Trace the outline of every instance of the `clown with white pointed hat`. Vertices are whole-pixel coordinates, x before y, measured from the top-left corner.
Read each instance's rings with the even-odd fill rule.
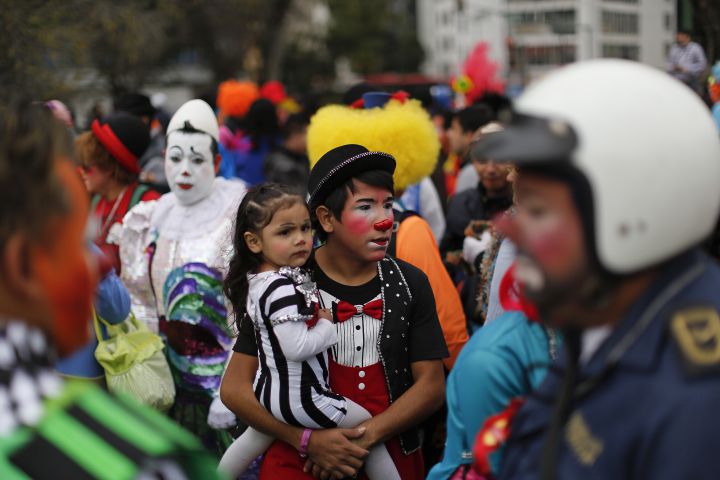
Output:
[[[207,447],[221,453],[231,440],[225,432],[211,428],[206,421],[209,410],[216,414],[210,420],[214,427],[231,426],[235,418],[222,405],[217,397],[217,391],[232,342],[221,283],[231,246],[232,218],[246,190],[244,184],[216,177],[221,158],[218,152],[219,130],[217,120],[210,106],[202,100],[194,99],[183,104],[172,118],[167,129],[165,160],[165,171],[171,191],[155,202],[147,202],[131,210],[126,216],[121,241],[122,279],[131,293],[133,313],[166,339],[169,362],[175,378],[177,395],[171,414],[184,426],[200,437]]]

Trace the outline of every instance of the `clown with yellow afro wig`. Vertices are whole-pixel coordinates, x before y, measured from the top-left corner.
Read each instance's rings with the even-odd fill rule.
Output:
[[[384,106],[366,109],[359,109],[338,105],[329,105],[318,110],[311,120],[307,135],[308,151],[311,167],[315,164],[324,153],[336,147],[351,143],[361,145],[372,151],[382,151],[390,154],[397,160],[394,181],[396,190],[403,191],[410,186],[415,184],[432,173],[437,163],[440,146],[438,136],[429,116],[419,101],[399,96],[399,99],[392,98]]]
[[[378,107],[370,108],[368,95],[384,95],[372,92],[363,96],[365,109],[336,105],[324,106],[312,117],[307,134],[308,153],[311,166],[315,165],[324,154],[334,148],[348,144],[359,144],[371,151],[379,151],[391,154],[396,160],[394,183],[397,194],[420,185],[428,185],[437,198],[437,193],[428,177],[434,170],[437,163],[440,146],[438,135],[428,114],[417,100],[408,99],[406,94],[393,94],[388,102]],[[444,362],[447,369],[451,368],[460,350],[468,339],[465,318],[459,295],[443,264],[436,242],[436,235],[426,220],[413,213],[396,211],[395,218],[397,228],[394,244],[388,253],[413,265],[426,273],[435,297],[437,312],[450,355]],[[417,212],[424,216],[426,212]]]

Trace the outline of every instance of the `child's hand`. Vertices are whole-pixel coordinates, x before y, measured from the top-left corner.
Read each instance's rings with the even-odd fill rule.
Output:
[[[332,311],[329,309],[325,308],[323,309],[319,309],[318,312],[318,318],[323,318],[332,321]]]

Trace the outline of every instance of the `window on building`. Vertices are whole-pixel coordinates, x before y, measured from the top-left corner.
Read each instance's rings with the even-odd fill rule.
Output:
[[[603,33],[630,34],[637,34],[639,30],[639,26],[638,15],[633,13],[626,13],[610,11],[602,11],[602,29]]]
[[[638,61],[640,52],[639,46],[635,45],[613,44],[602,44],[602,57],[607,58],[619,58]]]
[[[566,34],[571,34],[575,33],[576,19],[576,13],[574,9],[560,10],[533,12],[523,12],[510,14],[508,18],[510,25],[512,25],[513,33],[543,33]]]
[[[510,62],[512,67],[518,67],[522,65],[541,66],[561,65],[574,62],[576,59],[576,49],[574,45],[555,45],[553,46],[512,46],[510,53]]]
[[[666,31],[671,31],[672,29],[672,15],[668,12],[667,11],[664,15],[664,26]]]

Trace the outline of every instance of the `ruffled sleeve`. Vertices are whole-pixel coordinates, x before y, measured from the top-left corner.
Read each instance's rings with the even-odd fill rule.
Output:
[[[120,240],[121,278],[130,293],[132,310],[136,317],[145,322],[152,330],[157,331],[157,310],[148,275],[149,257],[149,247],[154,240],[155,231],[152,227],[152,218],[159,201],[149,201],[139,203],[128,212],[124,218],[119,240]]]

